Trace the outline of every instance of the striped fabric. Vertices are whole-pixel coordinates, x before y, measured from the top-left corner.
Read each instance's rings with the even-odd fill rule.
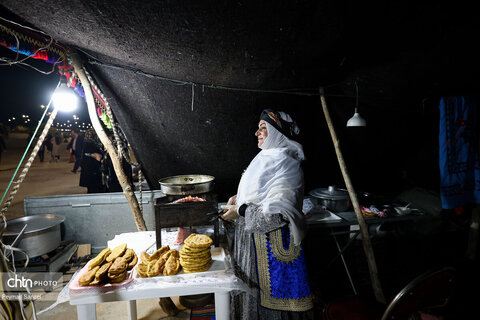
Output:
[[[214,320],[215,318],[215,307],[213,306],[209,306],[205,307],[197,308],[193,308],[191,309],[190,318],[192,320]]]

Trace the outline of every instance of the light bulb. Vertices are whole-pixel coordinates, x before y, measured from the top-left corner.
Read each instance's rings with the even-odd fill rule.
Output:
[[[77,103],[77,98],[75,94],[72,89],[68,88],[66,84],[62,83],[55,91],[53,95],[53,103],[55,108],[61,111],[70,112],[76,109]]]

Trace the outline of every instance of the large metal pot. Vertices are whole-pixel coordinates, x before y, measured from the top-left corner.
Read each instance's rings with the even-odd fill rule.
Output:
[[[55,250],[60,245],[61,239],[61,232],[60,225],[66,219],[62,216],[50,214],[44,214],[42,215],[27,216],[7,221],[7,227],[3,235],[3,243],[8,244],[12,244],[18,236],[18,238],[14,246],[14,247],[25,250],[29,258],[37,257]],[[27,257],[20,252],[14,252],[14,256],[15,260],[23,260]]]
[[[214,182],[215,178],[209,175],[192,174],[190,175],[183,175],[173,176],[165,178],[159,180],[161,191],[167,195],[193,195],[198,194],[207,193],[213,190],[214,186]]]
[[[313,190],[309,193],[312,197],[316,198],[319,204],[324,207],[333,212],[341,212],[345,211],[350,208],[351,204],[350,198],[347,189],[339,189],[334,186],[330,186],[327,188],[318,188]]]

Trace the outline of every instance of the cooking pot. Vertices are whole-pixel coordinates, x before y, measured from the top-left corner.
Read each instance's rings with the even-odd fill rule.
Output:
[[[324,207],[333,212],[341,212],[345,211],[350,208],[351,204],[350,198],[347,189],[341,189],[337,188],[334,186],[330,186],[327,188],[318,188],[313,190],[309,192],[310,195],[318,200],[318,204]]]
[[[215,177],[209,175],[193,174],[188,175],[180,175],[163,178],[159,180],[161,190],[164,194],[169,195],[191,195],[207,193],[213,190]]]
[[[3,242],[6,244],[12,244],[18,236],[18,238],[14,246],[15,247],[24,250],[30,259],[50,252],[54,250],[60,245],[61,239],[61,232],[60,225],[66,219],[63,216],[50,214],[44,214],[42,215],[35,215],[18,218],[7,221],[7,227],[3,235]],[[26,258],[23,253],[14,251],[14,260],[25,260]],[[3,228],[3,222],[1,227]]]

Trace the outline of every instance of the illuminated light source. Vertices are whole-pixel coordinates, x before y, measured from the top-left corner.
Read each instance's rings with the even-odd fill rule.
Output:
[[[355,83],[356,91],[356,102],[354,114],[347,122],[347,127],[353,127],[366,126],[366,122],[365,119],[362,118],[358,112],[358,84],[356,79]]]
[[[70,112],[76,109],[77,103],[77,98],[75,94],[72,89],[68,88],[66,84],[62,83],[55,91],[53,95],[53,104],[56,109],[66,112]]]

